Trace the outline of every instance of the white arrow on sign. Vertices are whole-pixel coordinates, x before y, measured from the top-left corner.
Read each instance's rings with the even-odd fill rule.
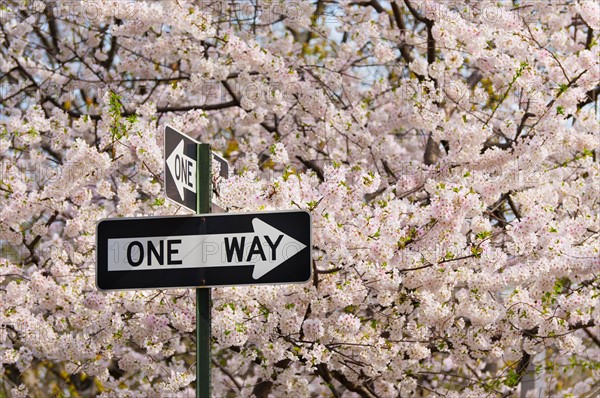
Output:
[[[184,147],[184,141],[181,140],[166,161],[169,170],[174,181],[179,194],[182,200],[184,200],[184,189],[187,189],[196,194],[196,160],[189,157],[183,153]]]
[[[141,237],[108,239],[109,256],[108,261],[108,271],[128,271],[239,266],[254,266],[252,277],[257,280],[306,247],[302,243],[264,222],[258,218],[254,218],[251,223],[255,232],[230,234],[193,235],[150,237]]]

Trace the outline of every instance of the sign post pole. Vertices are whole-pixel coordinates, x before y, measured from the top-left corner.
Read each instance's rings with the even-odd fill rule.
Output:
[[[203,287],[205,288],[196,288],[196,398],[210,398],[211,383],[210,378],[211,356],[211,288]],[[197,171],[197,185],[198,189],[197,202],[197,214],[209,213],[211,209],[211,197],[212,191],[211,170],[212,156],[209,144],[198,144]]]

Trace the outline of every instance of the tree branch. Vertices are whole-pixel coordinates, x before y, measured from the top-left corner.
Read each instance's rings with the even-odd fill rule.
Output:
[[[332,375],[327,366],[325,363],[321,363],[316,366],[316,370],[315,373],[321,377],[324,380],[331,391],[334,397],[337,398],[341,397],[341,396],[335,387],[332,382]]]
[[[434,25],[434,21],[427,18],[419,14],[417,10],[413,6],[409,0],[403,0],[409,10],[416,20],[425,24],[427,29],[427,60],[430,65],[435,62],[435,52],[436,54],[435,45],[435,41],[433,37],[432,30]]]
[[[377,398],[377,396],[372,393],[366,388],[352,382],[343,374],[337,370],[331,371],[331,375],[349,390],[357,393],[363,398]]]
[[[213,365],[214,366],[218,367],[220,371],[228,377],[234,384],[239,391],[241,391],[243,386],[242,386],[228,370],[219,364],[220,363],[213,358],[212,357],[211,361]]]
[[[589,50],[591,48],[593,41],[594,32],[592,28],[588,26],[587,36],[586,39],[585,48]]]
[[[298,155],[295,157],[306,167],[314,171],[317,175],[320,181],[324,181],[324,174],[322,169],[319,165],[318,166],[314,160],[306,160],[300,156]]]
[[[391,4],[394,20],[398,28],[402,34],[406,34],[406,27],[403,20],[402,16],[401,11],[396,2],[397,1],[392,1]],[[403,58],[404,58],[407,63],[411,63],[414,59],[410,53],[409,47],[403,37],[402,42],[399,46],[399,49]]]
[[[583,330],[590,339],[599,347],[600,347],[600,339],[592,334],[587,328],[584,328]]]
[[[598,100],[598,96],[600,93],[600,85],[592,89],[587,92],[586,93],[586,99],[578,103],[577,108],[580,109],[589,104],[597,101]]]

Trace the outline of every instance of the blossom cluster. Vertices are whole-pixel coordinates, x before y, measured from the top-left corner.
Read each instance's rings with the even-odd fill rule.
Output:
[[[600,134],[598,104],[600,77],[599,4],[594,0],[461,2],[440,0],[296,2],[138,1],[89,0],[61,7],[54,1],[9,1],[0,8],[0,374],[0,396],[192,396],[195,388],[195,296],[190,289],[99,292],[95,285],[95,224],[102,218],[182,214],[186,211],[166,200],[163,190],[164,174],[163,131],[167,124],[207,144],[230,162],[232,174],[226,179],[213,167],[213,201],[231,212],[301,209],[312,213],[312,277],[309,284],[215,288],[212,294],[212,388],[214,396],[352,396],[383,397],[439,395],[461,397],[537,395],[593,396],[600,373],[600,200]]]

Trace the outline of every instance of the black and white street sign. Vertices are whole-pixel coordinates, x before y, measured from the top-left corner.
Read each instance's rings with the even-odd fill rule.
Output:
[[[165,172],[165,191],[167,198],[190,210],[197,211],[197,195],[198,191],[197,182],[197,172],[202,171],[202,167],[208,167],[205,165],[197,165],[198,149],[198,142],[186,135],[166,125],[164,138],[165,162],[164,168]],[[213,157],[220,165],[220,175],[225,178],[228,178],[229,168],[227,161],[214,153]]]
[[[279,211],[281,212],[208,214],[193,216],[102,219],[97,226],[97,285],[100,290],[161,288],[176,288],[208,286],[303,283],[311,278],[311,232],[310,213],[303,211]]]

